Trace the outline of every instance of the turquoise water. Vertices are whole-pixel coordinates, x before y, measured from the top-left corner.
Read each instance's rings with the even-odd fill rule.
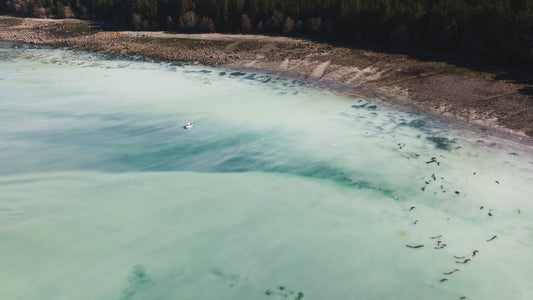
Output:
[[[531,149],[466,131],[418,113],[404,111],[375,100],[345,97],[311,87],[304,82],[251,72],[240,72],[189,65],[157,63],[94,54],[3,44],[0,50],[0,260],[0,299],[460,299],[533,299],[533,257],[533,155]],[[191,130],[182,129],[187,122],[195,122]]]

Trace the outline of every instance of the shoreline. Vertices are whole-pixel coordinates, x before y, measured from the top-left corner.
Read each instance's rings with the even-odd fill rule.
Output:
[[[482,136],[486,135],[501,140],[503,142],[512,143],[529,151],[533,151],[533,137],[531,137],[504,127],[491,124],[470,121],[461,119],[454,115],[448,114],[441,114],[437,112],[429,110],[424,110],[410,102],[389,96],[373,94],[373,91],[362,92],[362,90],[347,86],[339,82],[326,82],[310,78],[303,78],[296,74],[278,72],[267,69],[259,69],[233,68],[226,66],[222,67],[234,71],[248,71],[259,72],[264,74],[281,76],[308,82],[310,88],[324,89],[341,96],[346,96],[354,98],[369,98],[375,101],[379,101],[391,106],[410,112],[422,113],[428,117],[449,123],[457,130],[463,130],[475,133]]]
[[[0,16],[0,41],[6,42],[41,45],[147,58],[159,61],[191,63],[234,70],[253,71],[308,81],[313,86],[348,96],[374,98],[409,110],[423,112],[429,116],[456,124],[462,128],[533,147],[533,84],[512,79],[499,79],[497,74],[471,70],[436,61],[425,61],[402,54],[394,54],[363,49],[341,47],[303,39],[251,35],[219,34],[179,34],[156,32],[105,31],[95,22],[76,20],[39,20]]]

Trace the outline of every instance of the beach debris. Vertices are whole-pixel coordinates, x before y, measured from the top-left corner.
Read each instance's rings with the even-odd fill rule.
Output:
[[[490,212],[487,214],[490,216],[492,216],[492,213]]]
[[[483,206],[481,206],[480,209],[481,210],[485,207]]]
[[[436,157],[431,157],[431,160],[426,162],[428,164],[433,163],[437,163]]]
[[[474,250],[473,251],[471,257],[472,257],[476,256],[479,252],[480,251],[476,249]],[[458,257],[460,256],[455,256],[454,254],[454,258],[459,259],[466,259],[464,258],[468,257],[468,255],[462,256]]]
[[[191,122],[186,123],[183,127],[185,129],[189,129],[193,127],[195,125]]]
[[[456,272],[457,272],[461,271],[459,269],[455,269],[449,272],[445,272],[442,274],[446,275],[450,275]]]
[[[229,73],[229,75],[234,76],[241,76],[246,75],[246,73],[238,71],[233,72]]]
[[[431,177],[432,177],[434,181],[436,181],[436,177],[435,174],[432,174]]]
[[[416,208],[415,206],[411,206],[409,210],[410,211],[411,211]]]
[[[415,220],[412,224],[416,225],[418,222],[418,220]]]
[[[443,244],[438,247],[434,247],[434,249],[442,249],[446,247],[448,245],[444,243],[441,243]]]
[[[517,213],[520,214],[521,214],[521,213],[520,209],[517,209]]]
[[[455,191],[456,196],[457,195],[460,195],[460,192],[459,191]]]
[[[476,175],[476,172],[473,172],[473,175]]]
[[[486,241],[489,242],[495,239],[496,237],[497,239],[497,235],[495,235],[488,240]]]
[[[440,280],[440,282],[444,282],[448,280],[449,279],[444,278]]]
[[[443,242],[439,239],[443,236],[442,235],[439,235],[431,237],[431,239],[438,239],[436,244],[436,248],[435,246],[434,249],[441,249],[446,247],[447,245],[448,244],[442,243]]]
[[[423,245],[406,245],[407,247],[412,248],[420,248],[425,246]]]
[[[471,259],[466,259],[463,261],[456,261],[456,263],[460,264],[464,264],[468,263]]]
[[[461,300],[465,300],[466,298],[466,296],[463,296],[459,299]]]
[[[500,184],[500,182],[496,180],[495,182],[496,184]]]
[[[423,191],[425,191],[426,186],[425,188],[425,186],[420,189]]]

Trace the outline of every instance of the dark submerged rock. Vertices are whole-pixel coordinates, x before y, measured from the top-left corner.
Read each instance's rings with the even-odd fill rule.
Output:
[[[427,140],[433,143],[434,143],[435,148],[443,150],[448,150],[449,152],[452,148],[452,145],[456,142],[453,140],[449,140],[448,138],[444,137],[430,136],[432,137],[426,137],[426,141]]]

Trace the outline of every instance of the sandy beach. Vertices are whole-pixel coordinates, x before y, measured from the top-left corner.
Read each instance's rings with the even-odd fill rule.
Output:
[[[179,34],[160,32],[135,32],[111,30],[93,22],[74,20],[44,20],[15,18],[0,15],[0,41],[52,46],[140,57],[162,61],[175,61],[221,67],[239,70],[253,70],[308,80],[323,88],[350,95],[376,98],[424,112],[436,117],[452,120],[463,126],[525,144],[533,145],[533,85],[526,73],[494,67],[470,65],[457,59],[412,51],[408,53],[373,45],[357,46],[325,43],[295,38],[250,35],[198,34]]]

